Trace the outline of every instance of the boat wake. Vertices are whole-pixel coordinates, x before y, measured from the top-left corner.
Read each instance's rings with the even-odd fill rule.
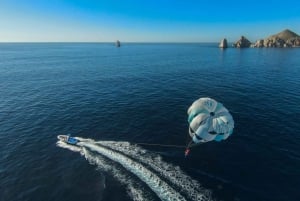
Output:
[[[179,167],[163,161],[159,155],[150,152],[140,147],[127,142],[105,141],[95,141],[91,139],[87,139],[76,137],[79,142],[77,145],[70,145],[60,141],[57,142],[57,146],[68,149],[72,151],[81,153],[90,163],[97,166],[101,170],[113,175],[119,182],[125,186],[128,194],[133,200],[153,200],[157,199],[156,196],[162,200],[198,200],[196,201],[212,200],[210,191],[201,187],[199,183],[191,178],[182,171]]]

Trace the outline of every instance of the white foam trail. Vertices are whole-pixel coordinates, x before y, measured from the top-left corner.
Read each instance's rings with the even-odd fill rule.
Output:
[[[171,188],[174,187],[178,192],[185,196],[187,200],[203,201],[206,200],[213,200],[211,197],[211,191],[203,188],[198,182],[187,175],[177,166],[164,162],[159,155],[151,153],[144,149],[138,146],[129,144],[128,142],[104,141],[95,141],[91,139],[76,137],[79,141],[90,144],[96,146],[106,150],[108,154],[118,154],[132,161],[136,164],[130,168],[136,168],[139,166],[144,168],[148,170],[151,174],[156,176],[160,180],[165,179],[172,187],[168,186]],[[114,161],[117,158],[111,158],[105,155],[102,152],[96,151]],[[150,176],[150,180],[154,180],[152,176]],[[122,154],[115,152],[116,151],[121,152]],[[115,151],[111,151],[110,149],[115,150]],[[109,149],[105,149],[107,146]],[[146,181],[145,183],[149,185]],[[129,159],[133,158],[134,160]],[[150,171],[153,170],[154,172]],[[164,184],[168,185],[167,183]]]
[[[55,144],[59,147],[64,148],[65,148],[70,150],[74,152],[81,152],[82,151],[81,147],[70,145],[66,144],[65,142],[59,141]]]
[[[137,160],[141,163],[146,164],[146,165],[160,174],[160,177],[163,177],[178,189],[180,193],[183,193],[190,200],[195,200],[199,201],[206,200],[211,200],[211,192],[201,187],[199,183],[188,176],[177,166],[162,161],[161,157],[157,155],[150,154],[146,150],[142,148],[131,144],[127,142],[102,141],[98,141],[97,144],[103,145],[110,148],[121,152]]]
[[[108,149],[104,147],[95,144],[91,142],[79,142],[78,145],[89,148],[90,149],[97,152],[114,161],[119,163],[120,164],[126,169],[132,173],[134,174],[151,188],[161,200],[165,201],[174,200],[182,201],[186,200],[186,199],[155,174],[149,170],[141,164],[129,158],[124,155]]]
[[[107,161],[108,160],[102,157],[103,156],[93,154],[84,147],[82,149],[83,154],[85,157],[90,163],[90,164],[97,165],[99,169],[100,169],[108,173],[113,175],[121,184],[126,186],[127,193],[128,193],[131,198],[135,201],[145,201],[143,200],[149,201],[154,199],[151,196],[146,190],[142,188],[140,183],[134,180],[127,174],[119,168],[118,168],[113,164]]]
[[[153,196],[151,196],[151,194],[147,192],[147,190],[140,186],[143,185],[137,181],[133,179],[125,172],[121,169],[117,167],[113,164],[108,161],[104,158],[102,156],[93,154],[84,147],[80,147],[66,144],[66,143],[59,141],[58,140],[57,145],[58,147],[65,148],[75,152],[80,152],[81,156],[82,155],[88,160],[90,164],[95,165],[101,170],[106,172],[109,174],[113,175],[113,177],[117,179],[122,185],[126,186],[126,190],[129,196],[135,201],[150,201],[154,200]]]

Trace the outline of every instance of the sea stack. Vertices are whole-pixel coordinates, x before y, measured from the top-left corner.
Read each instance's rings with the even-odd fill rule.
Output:
[[[246,37],[242,36],[241,37],[237,42],[233,44],[234,47],[239,48],[245,48],[250,47],[251,43]]]
[[[227,40],[225,37],[224,39],[222,39],[219,45],[220,48],[227,48],[228,47]]]
[[[117,40],[115,44],[116,47],[120,47],[121,45],[119,40]]]

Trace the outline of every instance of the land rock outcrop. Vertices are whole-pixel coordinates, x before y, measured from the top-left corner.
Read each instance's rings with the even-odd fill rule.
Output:
[[[273,35],[270,36],[265,39],[264,40],[264,47],[293,47],[300,46],[300,36],[293,32],[288,29],[285,30],[277,34]]]
[[[252,47],[258,47],[259,48],[264,47],[264,40],[262,39],[258,40],[255,42],[255,45],[254,43]]]
[[[291,47],[300,47],[300,37],[293,37],[289,39],[286,41],[286,46]]]
[[[251,43],[248,39],[243,36],[235,43],[234,42],[233,47],[240,48],[255,47],[259,48],[266,47],[280,47],[278,48],[287,47],[300,47],[300,36],[294,32],[288,29],[286,29],[281,32],[270,36],[264,39],[257,40],[256,42],[251,44]],[[222,44],[222,40],[219,46],[220,48]]]

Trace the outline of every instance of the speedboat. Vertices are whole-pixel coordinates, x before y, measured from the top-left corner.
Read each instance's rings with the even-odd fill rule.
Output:
[[[61,141],[72,145],[76,145],[79,141],[73,137],[72,137],[68,135],[58,135],[57,138]]]

